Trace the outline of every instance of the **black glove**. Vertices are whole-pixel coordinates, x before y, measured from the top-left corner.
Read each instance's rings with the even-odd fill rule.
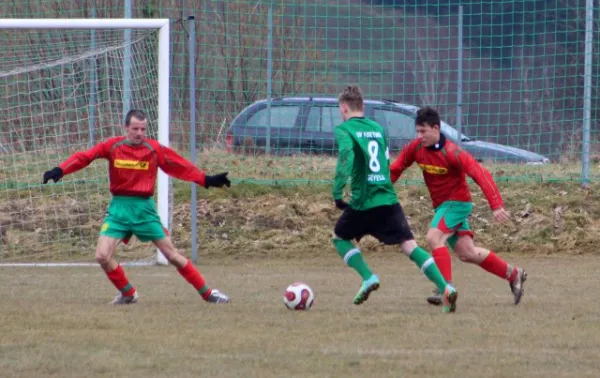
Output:
[[[348,204],[344,201],[340,199],[336,200],[335,199],[335,204],[338,209],[343,210],[347,208],[348,206]]]
[[[63,171],[60,167],[56,167],[51,170],[45,172],[43,176],[43,184],[46,184],[51,178],[54,182],[58,182],[63,176]]]
[[[205,179],[205,188],[216,187],[220,187],[218,188],[225,186],[230,187],[231,183],[229,179],[227,178],[228,172],[224,172],[216,175],[210,176],[206,176]]]

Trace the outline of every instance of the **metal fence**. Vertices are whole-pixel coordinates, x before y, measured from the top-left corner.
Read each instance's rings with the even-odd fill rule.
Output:
[[[367,1],[325,2],[317,0],[285,1],[247,0],[119,1],[103,0],[91,1],[7,0],[0,4],[0,17],[28,17],[172,18],[171,46],[171,141],[174,146],[187,153],[191,145],[197,145],[199,164],[215,169],[226,168],[239,180],[321,180],[330,177],[332,166],[328,161],[335,148],[330,142],[330,128],[338,119],[336,113],[313,98],[335,97],[346,84],[358,83],[369,100],[385,100],[381,115],[395,103],[436,106],[445,122],[475,141],[517,148],[546,156],[552,164],[515,168],[511,176],[527,180],[543,178],[577,180],[597,179],[593,163],[597,159],[598,121],[598,1],[586,0],[471,2]],[[270,115],[248,113],[237,120],[239,128],[230,128],[234,119],[249,105],[266,98]],[[380,115],[379,120],[392,128],[410,128],[407,120]],[[480,152],[492,169],[504,161],[500,152]],[[122,112],[132,105],[127,92],[128,78],[117,75],[112,79],[124,85]],[[70,41],[53,39],[49,33],[46,38],[53,51],[64,51]],[[321,174],[308,174],[302,167],[322,164]],[[190,48],[190,16],[194,18],[193,52]],[[410,130],[396,133],[410,139]],[[295,103],[287,97],[308,98]],[[272,154],[279,156],[273,164]]]
[[[487,2],[368,0],[327,1],[315,0],[282,1],[252,0],[115,1],[109,0],[4,0],[0,5],[0,18],[167,18],[171,20],[170,87],[171,145],[209,172],[228,170],[234,181],[304,184],[330,182],[335,164],[335,145],[331,130],[341,121],[334,98],[347,84],[359,84],[368,100],[367,114],[385,127],[394,153],[414,135],[414,106],[430,105],[441,111],[445,133],[485,163],[498,180],[595,182],[600,178],[596,164],[600,159],[598,112],[599,2],[590,0],[532,0]],[[96,166],[58,184],[40,187],[41,173],[74,151],[119,132],[124,113],[132,107],[144,107],[151,117],[150,132],[156,133],[156,46],[152,32],[36,30],[27,32],[1,30],[3,51],[0,57],[0,185],[0,259],[17,261],[35,259],[89,259],[107,199],[105,167]],[[197,258],[196,195],[192,191],[192,257]],[[418,169],[403,175],[405,182],[420,181]],[[136,256],[134,247],[129,258],[149,255],[144,249]]]

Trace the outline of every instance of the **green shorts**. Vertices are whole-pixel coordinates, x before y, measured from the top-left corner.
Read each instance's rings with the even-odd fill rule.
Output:
[[[149,197],[113,196],[112,200],[110,204],[99,235],[101,235],[124,240],[126,243],[134,234],[140,241],[145,242],[163,239],[168,235],[162,224],[153,199]]]
[[[453,234],[447,241],[448,244],[453,248],[454,248],[459,236],[467,235],[473,238],[474,234],[470,227],[468,220],[473,208],[473,204],[469,202],[453,201],[445,201],[435,209],[435,214],[430,226],[432,228],[436,228],[447,234]]]

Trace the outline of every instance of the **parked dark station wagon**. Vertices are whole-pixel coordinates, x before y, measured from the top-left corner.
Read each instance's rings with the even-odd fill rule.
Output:
[[[257,153],[266,152],[267,137],[270,137],[270,153],[277,155],[310,154],[316,155],[327,154],[333,155],[337,152],[335,142],[334,127],[342,122],[338,107],[337,99],[333,97],[285,97],[271,99],[270,120],[269,124],[267,100],[259,100],[245,108],[232,122],[226,133],[227,148],[231,151]],[[365,100],[365,116],[374,120],[384,127],[391,152],[397,152],[416,137],[414,120],[419,107],[385,100]],[[461,147],[469,152],[479,161],[491,161],[505,163],[519,163],[542,164],[549,162],[548,158],[533,152],[513,147],[473,139],[464,135],[460,136]],[[441,127],[443,134],[458,143],[459,135],[458,131],[443,121]]]

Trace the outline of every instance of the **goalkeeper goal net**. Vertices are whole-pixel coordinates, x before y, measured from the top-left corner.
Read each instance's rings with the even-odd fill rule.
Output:
[[[123,135],[123,120],[127,109],[142,109],[149,115],[148,135],[169,146],[169,19],[0,19],[0,33],[3,49],[0,59],[0,92],[3,98],[0,102],[0,265],[80,265],[93,264],[98,233],[110,199],[107,162],[99,159],[82,171],[65,177],[57,183],[41,184],[43,173],[59,164],[76,151],[87,149],[103,139]],[[135,238],[128,245],[119,247],[116,258],[130,264],[166,264],[166,259],[150,244],[139,243]],[[169,229],[169,178],[160,171],[156,189],[159,214],[165,227]]]

